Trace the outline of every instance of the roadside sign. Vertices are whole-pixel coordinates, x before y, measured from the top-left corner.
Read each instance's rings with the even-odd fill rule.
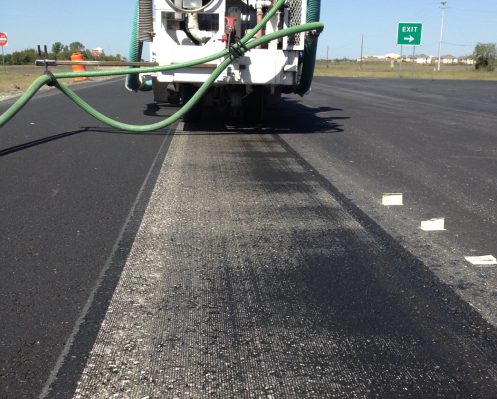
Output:
[[[7,33],[0,32],[0,46],[2,47],[7,45],[8,43],[8,38],[6,34]]]
[[[423,23],[408,23],[402,22],[398,24],[397,43],[399,45],[408,45],[417,46],[421,45],[422,31]]]

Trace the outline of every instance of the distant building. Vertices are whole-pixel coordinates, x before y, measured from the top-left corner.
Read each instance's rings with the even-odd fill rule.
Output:
[[[402,57],[398,54],[394,53],[388,53],[390,54],[386,54],[384,57],[385,60],[397,60],[401,58]]]
[[[438,57],[432,55],[422,54],[413,56],[411,55],[404,55],[402,58],[402,62],[415,63],[422,65],[430,65],[438,61]],[[390,53],[385,55],[366,56],[361,59],[359,58],[356,60],[359,62],[363,61],[364,62],[375,62],[400,62],[401,58],[399,54],[394,53]],[[451,55],[445,55],[441,57],[441,63],[448,65],[455,65],[459,64],[468,65],[474,65],[475,61],[471,56],[458,57]]]
[[[461,64],[469,65],[473,65],[475,64],[475,60],[470,56],[463,56],[465,57],[460,57],[458,58],[458,62]]]
[[[98,57],[102,55],[104,51],[103,48],[97,47],[98,48],[94,48],[91,52],[91,55],[95,57]]]
[[[420,54],[416,56],[416,63],[419,64],[431,64],[433,60],[433,56],[424,54]]]
[[[458,58],[452,55],[445,55],[441,56],[441,62],[444,64],[458,64],[459,62]]]
[[[365,56],[362,59],[362,61],[359,57],[357,60],[359,62],[364,61],[362,62],[373,61],[387,61],[396,60],[400,59],[400,54],[390,53],[385,55]]]

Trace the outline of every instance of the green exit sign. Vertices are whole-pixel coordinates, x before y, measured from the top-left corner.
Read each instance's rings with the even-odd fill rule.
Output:
[[[422,23],[399,23],[398,26],[397,45],[411,45],[415,46],[421,44],[422,30]]]

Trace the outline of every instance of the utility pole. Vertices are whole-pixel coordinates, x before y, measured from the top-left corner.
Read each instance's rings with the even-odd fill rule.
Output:
[[[360,62],[360,69],[362,69],[363,56],[364,42],[364,34],[362,34],[361,41],[361,45]]]
[[[441,12],[441,26],[439,43],[438,54],[438,63],[437,70],[440,71],[441,69],[441,53],[443,36],[444,24],[444,18],[447,2],[448,1],[441,1],[441,6],[440,4]]]
[[[403,55],[403,45],[401,45],[400,56],[399,73],[399,78],[402,78],[402,71]]]
[[[329,68],[329,44],[327,47],[327,66],[325,67]]]

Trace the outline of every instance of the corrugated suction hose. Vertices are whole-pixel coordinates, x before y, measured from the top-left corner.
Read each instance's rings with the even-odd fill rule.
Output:
[[[140,62],[142,57],[143,45],[145,41],[152,41],[153,23],[153,0],[136,0],[130,42],[128,58],[130,62]],[[144,86],[140,84],[139,76],[134,74],[126,76],[125,86],[129,91],[148,90],[152,88],[150,83]]]
[[[310,90],[314,74],[318,43],[317,35],[310,34],[305,44],[303,62],[301,77],[300,81],[297,87],[296,93],[302,96]],[[306,20],[307,23],[312,23],[320,20],[321,0],[308,0]]]

